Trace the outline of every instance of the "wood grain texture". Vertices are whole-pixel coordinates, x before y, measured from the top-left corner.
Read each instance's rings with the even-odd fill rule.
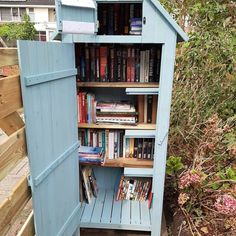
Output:
[[[21,91],[20,86],[20,82],[19,75],[13,75],[15,76],[11,76],[4,78],[0,79],[0,119],[7,116],[12,113],[14,112],[18,109],[22,107]]]
[[[116,88],[158,88],[159,86],[159,84],[157,83],[137,83],[119,82],[78,82],[77,85],[79,87],[94,87],[107,88],[105,87],[111,88],[109,87]]]
[[[0,48],[0,59],[1,57],[0,64],[0,68],[1,66],[10,65],[14,65],[18,64],[17,51],[17,49],[15,48]]]
[[[21,179],[12,191],[12,192],[9,197],[4,200],[0,205],[0,235],[5,235],[8,230],[21,210],[22,210],[29,199],[30,199],[31,195],[30,189],[28,185],[27,176],[23,176]]]
[[[23,127],[24,127],[24,123],[19,114],[17,113],[19,112],[14,112],[9,115],[1,119],[0,120],[0,128],[9,136],[15,132]]]
[[[26,221],[21,229],[18,233],[17,236],[31,236],[35,235],[34,223],[34,219],[33,210],[28,217]]]
[[[139,123],[136,125],[129,125],[111,124],[100,124],[96,123],[92,124],[84,123],[78,123],[78,127],[81,128],[99,129],[121,129],[138,130],[154,130],[156,129],[156,125],[155,124],[151,124]]]
[[[25,132],[24,128],[21,128],[21,129],[9,136],[9,138],[4,142],[0,145],[0,180],[4,178],[19,162],[21,160],[26,156],[26,149]]]

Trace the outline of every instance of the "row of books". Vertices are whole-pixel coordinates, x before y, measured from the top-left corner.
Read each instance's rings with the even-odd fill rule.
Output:
[[[142,123],[150,123],[155,124],[157,115],[157,95],[138,95],[137,100],[137,110],[134,105],[133,105],[128,102],[97,102],[94,94],[89,93],[85,92],[79,92],[77,96],[78,108],[78,123],[106,123],[121,124],[136,125],[137,122]]]
[[[100,165],[103,161],[104,155],[103,149],[100,147],[81,146],[80,146],[78,150],[79,154],[79,162],[81,163],[92,164],[96,164]]]
[[[98,34],[101,35],[126,35],[130,34],[131,29],[130,25],[131,21],[131,19],[136,18],[141,18],[142,16],[142,4],[136,4],[132,3],[130,4],[124,3],[122,4],[116,3],[114,4],[98,4],[98,17],[99,25]]]
[[[86,166],[85,167],[81,167],[80,172],[80,177],[81,175],[80,182],[80,201],[82,202],[84,201],[88,203],[91,203],[93,197],[97,197],[98,193],[98,189],[95,176],[94,173],[93,168]]]
[[[155,141],[153,138],[125,138],[125,134],[123,130],[107,130],[85,129],[79,129],[79,141],[82,146],[88,146],[88,154],[84,155],[80,155],[80,161],[88,163],[92,163],[99,164],[104,161],[103,156],[101,153],[102,151],[104,154],[104,158],[110,159],[125,158],[129,158],[146,159],[153,160],[154,157]],[[92,157],[88,160],[90,155]]]
[[[143,83],[152,82],[159,82],[160,75],[161,55],[161,48],[152,46],[125,46],[127,45],[119,46],[101,46],[92,45],[84,47],[76,46],[76,64],[78,73],[77,78],[79,82],[139,82]]]
[[[152,183],[152,179],[150,178],[134,178],[122,176],[120,180],[119,187],[117,193],[116,200],[131,200],[142,201],[151,200],[152,196],[151,189]]]

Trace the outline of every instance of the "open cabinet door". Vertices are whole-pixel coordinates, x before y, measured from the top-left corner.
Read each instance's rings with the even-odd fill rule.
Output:
[[[21,73],[21,84],[26,127],[27,149],[30,167],[30,182],[32,193],[36,235],[41,236],[53,236],[60,235],[71,236],[79,224],[79,213],[80,209],[79,196],[79,180],[78,153],[77,121],[76,88],[74,48],[73,44],[39,42],[29,41],[18,41],[18,47],[19,61]]]
[[[55,0],[56,7],[57,21],[57,26],[58,32],[64,33],[81,34],[95,34],[96,31],[97,33],[97,10],[96,1],[94,0]]]

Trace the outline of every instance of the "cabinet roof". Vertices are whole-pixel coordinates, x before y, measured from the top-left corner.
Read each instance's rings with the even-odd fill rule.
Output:
[[[177,36],[177,41],[180,42],[184,41],[188,41],[189,37],[187,35],[182,29],[171,16],[165,9],[158,0],[150,0],[150,1],[158,10],[161,14],[174,29],[177,33],[178,37]]]

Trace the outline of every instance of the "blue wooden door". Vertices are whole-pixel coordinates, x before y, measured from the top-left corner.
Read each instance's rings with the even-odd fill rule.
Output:
[[[83,34],[94,34],[97,30],[97,10],[96,1],[94,0],[55,0],[56,7],[57,21],[57,26],[58,32],[66,33]]]
[[[28,155],[30,167],[30,184],[32,189],[32,193],[34,213],[36,233],[39,236],[51,236],[62,235],[71,236],[78,226],[79,222],[79,188],[78,151],[77,122],[76,89],[74,48],[73,44],[37,42],[29,41],[18,41],[18,50],[21,75],[21,84],[25,117]]]

